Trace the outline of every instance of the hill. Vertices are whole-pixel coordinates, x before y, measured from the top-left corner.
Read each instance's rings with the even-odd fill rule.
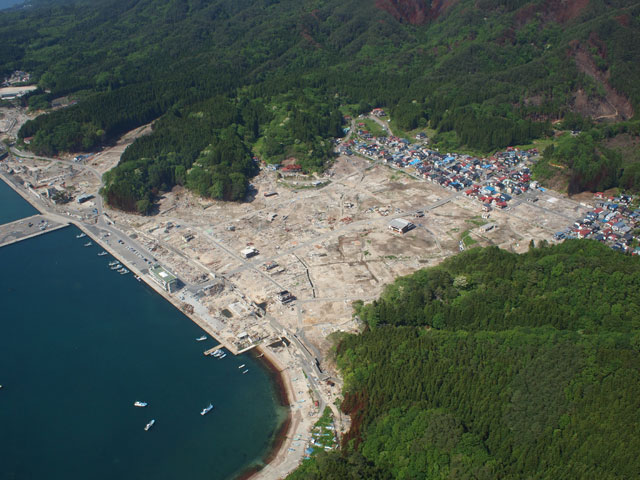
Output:
[[[593,478],[620,479],[635,477],[640,466],[635,455],[640,424],[638,413],[640,388],[638,311],[640,299],[636,292],[640,276],[639,259],[622,256],[592,241],[569,241],[560,245],[533,249],[520,256],[494,248],[473,249],[449,259],[440,266],[399,279],[370,305],[357,304],[356,311],[369,326],[361,335],[346,335],[337,346],[337,362],[345,378],[343,410],[352,416],[353,424],[340,452],[324,453],[305,461],[289,479],[367,478],[371,479],[512,478],[566,479]]]
[[[178,183],[200,184],[199,192],[216,198],[237,199],[255,169],[242,160],[235,184],[213,167],[227,161],[201,161],[223,138],[236,137],[245,150],[273,163],[294,156],[306,171],[318,171],[331,157],[330,138],[342,135],[342,113],[358,114],[378,105],[389,109],[395,126],[402,131],[430,127],[436,144],[449,149],[462,146],[484,152],[512,144],[522,144],[549,133],[551,122],[561,119],[617,122],[632,119],[640,102],[640,50],[639,5],[629,0],[569,0],[561,3],[544,0],[372,0],[362,1],[230,0],[102,0],[95,2],[81,0],[58,3],[43,1],[30,9],[0,15],[0,73],[19,68],[33,72],[42,88],[27,100],[33,108],[47,108],[54,98],[71,94],[79,104],[52,112],[24,125],[20,137],[33,137],[30,148],[42,154],[55,154],[59,151],[89,151],[114,140],[125,131],[160,118],[150,139],[139,140],[122,159],[121,170],[142,172],[132,184],[123,184],[124,174],[113,174],[104,192],[112,205],[147,212],[157,193]],[[197,162],[205,173],[190,183],[185,176]],[[163,178],[147,173],[150,165],[158,165]],[[222,114],[212,127],[201,120]],[[225,113],[209,109],[224,105]]]

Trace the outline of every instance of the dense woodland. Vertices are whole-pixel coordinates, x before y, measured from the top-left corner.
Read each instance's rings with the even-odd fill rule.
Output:
[[[588,478],[619,479],[636,478],[640,465],[637,455],[640,430],[640,260],[620,255],[598,242],[573,240],[553,247],[541,246],[519,256],[496,248],[471,249],[437,266],[397,280],[373,304],[356,304],[356,314],[368,325],[363,334],[343,336],[337,347],[337,361],[345,380],[343,410],[352,416],[353,424],[342,451],[323,454],[306,461],[289,479],[403,479]]]
[[[19,68],[33,73],[41,88],[24,101],[34,108],[46,108],[53,99],[68,95],[79,101],[75,106],[53,111],[24,125],[19,137],[34,137],[29,147],[38,153],[54,155],[61,151],[92,151],[115,140],[123,132],[155,120],[153,140],[138,140],[111,178],[105,193],[113,205],[147,212],[158,192],[179,182],[169,173],[158,183],[146,171],[124,185],[124,172],[157,164],[162,171],[182,165],[187,171],[225,136],[220,131],[231,128],[250,153],[272,164],[294,156],[306,172],[319,171],[332,156],[331,139],[342,135],[342,114],[357,114],[378,106],[387,108],[398,131],[429,128],[436,145],[450,149],[464,147],[483,153],[514,144],[523,144],[550,133],[552,122],[581,111],[576,99],[578,93],[594,104],[606,104],[611,87],[627,100],[632,113],[640,103],[640,5],[630,0],[569,1],[551,5],[546,0],[496,0],[439,2],[424,0],[377,1],[221,0],[143,0],[57,1],[41,0],[34,7],[0,14],[0,75]],[[637,167],[609,174],[594,174],[595,167],[578,162],[570,167],[573,189],[589,188],[596,184],[635,185]],[[235,198],[241,184],[208,169],[212,179],[198,180],[198,191],[217,198]],[[210,119],[219,114],[213,98],[222,101],[230,114],[203,127],[194,116]],[[255,168],[246,167],[244,153],[233,172],[248,180]],[[599,149],[599,139],[594,147],[599,167],[617,163]]]

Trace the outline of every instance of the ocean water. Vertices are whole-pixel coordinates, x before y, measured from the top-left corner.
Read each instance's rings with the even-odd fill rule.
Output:
[[[285,413],[278,405],[274,386],[260,362],[247,355],[219,359],[203,356],[203,351],[216,344],[213,339],[196,343],[202,330],[142,282],[137,282],[131,274],[121,275],[109,269],[110,255],[98,257],[99,247],[82,247],[87,238],[75,239],[80,230],[69,227],[0,249],[0,385],[0,479],[45,479],[49,480],[100,479],[229,479],[263,457]],[[204,417],[198,412],[212,401],[215,408]],[[135,408],[132,403],[137,400],[149,402],[148,408]],[[147,433],[144,426],[152,418],[157,422]]]
[[[0,180],[0,224],[8,223],[25,217],[40,213],[26,201],[13,191],[4,181]]]

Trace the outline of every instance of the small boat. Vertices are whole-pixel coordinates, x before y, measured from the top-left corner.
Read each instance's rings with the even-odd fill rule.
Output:
[[[84,247],[88,247],[93,245],[91,241],[90,241],[86,243],[85,242]]]
[[[128,271],[125,267],[123,270],[119,272],[121,275],[125,275],[125,274],[129,273],[129,269]]]
[[[108,263],[108,264],[110,267],[118,264],[120,262],[116,260],[113,260]]]
[[[247,369],[243,371],[242,374],[244,374],[248,373],[249,370]]]
[[[200,413],[202,416],[206,415],[207,413],[213,409],[213,405],[210,403],[208,406],[203,409]]]
[[[134,278],[139,282],[141,281],[141,277],[137,275],[134,275]]]
[[[264,356],[264,353],[261,353],[261,354],[256,357],[259,358],[260,358]]]
[[[103,256],[107,255],[107,252],[105,251],[103,251],[97,254],[99,256]]]
[[[239,366],[238,369],[244,368],[245,366],[245,364],[243,364]]]
[[[215,357],[220,357],[222,354],[223,353],[222,350],[218,349],[218,350],[213,351],[211,355]]]
[[[123,268],[121,264],[118,263],[110,267],[111,270],[120,270],[118,269]]]
[[[139,407],[145,407],[149,404],[147,402],[137,401],[135,403],[134,401],[134,406]]]
[[[145,431],[151,430],[150,429],[155,423],[155,419],[153,419],[149,421],[144,428]]]
[[[221,355],[217,358],[221,359],[225,358],[227,355],[226,353],[225,353]]]
[[[203,335],[203,336],[196,338],[196,342],[197,340],[198,342],[207,340],[207,336]]]
[[[76,238],[82,238],[86,236],[86,234],[85,233],[81,233],[77,235],[76,234]]]

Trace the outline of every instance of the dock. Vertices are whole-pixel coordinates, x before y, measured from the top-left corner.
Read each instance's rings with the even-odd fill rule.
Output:
[[[204,352],[204,355],[207,356],[211,355],[214,351],[224,348],[226,348],[225,345],[221,344],[220,344],[217,346],[209,349]]]
[[[0,248],[31,238],[57,230],[65,227],[69,225],[68,223],[62,223],[41,214],[37,214],[32,216],[8,223],[0,225]]]

